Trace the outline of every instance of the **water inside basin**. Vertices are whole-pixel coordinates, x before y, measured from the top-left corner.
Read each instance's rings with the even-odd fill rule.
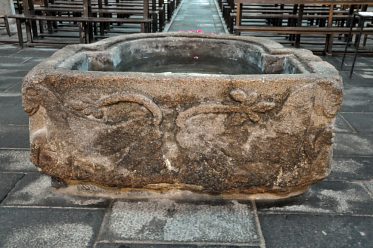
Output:
[[[106,52],[96,51],[86,51],[79,53],[74,56],[66,63],[60,66],[73,70],[88,71],[138,72],[153,73],[190,73],[213,74],[244,75],[251,74],[297,74],[302,72],[292,61],[288,56],[275,56],[265,52],[262,47],[255,44],[241,41],[223,40],[208,40],[191,38],[187,44],[182,38],[170,38],[141,39],[134,41],[130,41],[114,46]]]
[[[241,59],[222,59],[217,57],[200,55],[200,56],[195,55],[195,56],[186,57],[170,56],[158,56],[144,57],[136,61],[128,62],[123,61],[114,68],[115,71],[132,72],[165,73],[163,72],[182,73],[193,73],[216,74],[232,74],[236,75],[241,74],[262,74],[258,66]]]

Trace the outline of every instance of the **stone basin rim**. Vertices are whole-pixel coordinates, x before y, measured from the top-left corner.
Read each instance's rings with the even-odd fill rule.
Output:
[[[316,77],[321,79],[327,77],[334,77],[339,78],[339,72],[329,64],[313,54],[311,51],[303,49],[287,48],[276,42],[265,38],[245,36],[246,37],[239,37],[230,35],[210,34],[182,33],[157,33],[153,34],[136,34],[126,35],[109,38],[90,44],[69,45],[53,54],[50,58],[37,65],[32,71],[38,71],[38,73],[31,73],[34,75],[76,75],[83,76],[87,75],[126,76],[131,76],[148,75],[162,78],[169,77],[209,77],[232,78],[237,79],[251,77],[249,78],[294,77],[309,77],[312,73],[312,77]],[[290,61],[302,72],[294,74],[241,74],[237,75],[231,74],[177,73],[162,72],[160,73],[116,71],[89,71],[73,70],[68,68],[58,67],[70,58],[75,56],[80,53],[91,52],[104,52],[114,48],[118,44],[137,40],[152,39],[155,38],[196,38],[213,40],[234,41],[239,41],[251,44],[259,48],[266,54],[270,55],[289,56]]]

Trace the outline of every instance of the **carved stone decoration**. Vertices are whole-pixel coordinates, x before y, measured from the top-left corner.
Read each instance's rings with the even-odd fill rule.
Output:
[[[230,92],[231,97],[236,101],[240,103],[240,105],[231,105],[215,104],[203,104],[196,107],[191,108],[184,112],[180,113],[176,121],[177,125],[181,128],[185,126],[185,121],[195,115],[202,114],[214,113],[218,114],[225,113],[232,113],[243,114],[247,115],[247,119],[253,122],[258,122],[260,119],[259,113],[263,113],[267,112],[271,110],[275,107],[275,103],[271,102],[265,101],[256,102],[258,95],[256,92],[251,92],[247,94],[240,89],[235,89]]]
[[[122,195],[126,192],[156,192],[160,194],[177,191],[217,195],[233,198],[283,198],[302,193],[312,184],[324,178],[329,174],[332,151],[334,121],[342,101],[342,83],[338,72],[330,65],[306,50],[286,49],[276,42],[260,38],[176,33],[163,33],[119,36],[88,45],[68,46],[37,66],[26,76],[23,86],[23,107],[30,117],[31,161],[45,173],[69,185],[87,185],[80,187],[110,194]]]

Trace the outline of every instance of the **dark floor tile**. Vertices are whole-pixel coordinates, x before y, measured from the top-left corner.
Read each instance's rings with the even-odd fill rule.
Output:
[[[350,71],[341,71],[340,74],[342,76],[345,88],[362,87],[372,87],[373,85],[373,71],[368,71],[367,68],[361,68],[358,70],[354,70],[353,75],[354,76],[350,77]]]
[[[136,244],[132,243],[99,243],[95,245],[95,248],[174,248],[172,247],[179,248],[241,248],[245,247],[250,248],[258,248],[261,246],[241,245],[234,245],[220,244],[212,245],[194,244],[196,245],[191,244],[169,243],[167,244],[155,243],[151,242],[153,243]]]
[[[0,208],[0,247],[9,248],[15,247],[20,248],[34,247],[43,248],[57,247],[60,248],[85,247],[92,247],[95,238],[97,234],[104,214],[102,210],[88,210],[66,209],[40,208]]]
[[[363,183],[364,185],[367,189],[372,197],[372,201],[373,199],[373,180],[369,180],[371,181],[366,181]]]
[[[335,132],[346,133],[353,133],[354,131],[351,127],[343,118],[340,114],[338,115],[337,115],[335,124],[334,129]]]
[[[0,203],[2,202],[9,192],[15,185],[18,181],[18,180],[22,178],[23,174],[9,173],[0,173]]]
[[[30,147],[29,142],[29,132],[28,127],[24,126],[18,126],[0,125],[0,148],[24,148],[28,149]]]
[[[17,84],[21,84],[22,82],[23,77],[2,77],[1,75],[0,80],[0,93],[1,91],[5,91],[9,88]]]
[[[236,202],[227,202],[219,204],[193,203],[182,203],[169,200],[161,200],[157,201],[127,202],[116,202],[106,220],[100,240],[111,241],[126,241],[137,240],[138,242],[145,241],[168,242],[177,242],[193,244],[195,242],[207,242],[228,244],[235,243],[258,245],[259,237],[257,233],[254,214],[250,205]]]
[[[300,215],[296,214],[286,215],[272,215],[260,214],[259,217],[266,245],[267,248],[316,248],[345,248],[349,247],[354,248],[360,247],[362,248],[373,247],[373,217],[349,216],[314,215]]]
[[[0,56],[10,56],[16,53],[21,49],[15,46],[9,45],[1,45],[0,48]]]
[[[373,135],[359,134],[336,133],[334,140],[334,157],[357,156],[373,156]]]
[[[22,82],[18,82],[14,84],[10,87],[5,90],[5,93],[8,94],[12,94],[21,95],[22,91]]]
[[[369,113],[344,113],[342,114],[345,119],[353,126],[353,128],[359,132],[373,132],[373,112]]]
[[[16,70],[25,71],[29,71],[38,63],[33,63],[28,62],[24,63],[17,64],[9,63],[0,63],[0,70]]]
[[[342,110],[340,111],[347,112],[373,112],[373,87],[358,87],[354,87],[345,89],[344,92],[344,96],[342,106]]]
[[[355,157],[351,158],[334,158],[332,164],[332,170],[330,175],[326,180],[346,180],[350,181],[357,180],[368,180],[373,179],[373,157]]]
[[[0,172],[33,172],[37,171],[36,166],[33,165],[30,160],[30,152],[27,150],[0,150]]]
[[[46,58],[50,56],[57,51],[57,49],[51,48],[40,48],[36,49],[32,48],[25,48],[19,51],[15,54],[12,56],[19,57],[27,57],[38,58],[36,57],[42,58]]]
[[[1,54],[1,50],[0,52],[0,67],[4,66],[6,67],[10,66],[11,67],[14,65],[18,65],[22,64],[31,58],[27,57],[21,57],[5,56]]]
[[[340,69],[342,58],[341,56],[322,56],[321,58],[325,61],[331,64],[335,67],[336,67],[336,69],[340,70]],[[347,68],[344,68],[344,70],[347,70]],[[344,64],[345,66],[345,63]]]
[[[109,199],[101,198],[94,198],[74,196],[66,194],[61,193],[57,190],[51,186],[51,177],[37,173],[27,173],[17,185],[9,194],[7,198],[3,203],[5,205],[15,205],[38,206],[53,206],[68,207],[72,206],[81,207],[107,207],[109,204]]]
[[[357,183],[338,181],[326,181],[313,185],[310,190],[301,196],[295,197],[289,199],[272,202],[257,202],[258,212],[280,212],[284,213],[288,212],[305,213],[339,213],[366,214],[373,215],[373,202],[367,190],[361,184]]]
[[[7,69],[0,69],[0,77],[24,77],[29,71],[28,69],[24,70],[12,69],[13,70]]]
[[[367,57],[360,55],[359,55],[356,60],[355,64],[355,68],[358,72],[359,71],[363,69],[370,69],[371,67],[371,57]],[[352,67],[353,59],[354,59],[353,56],[348,56],[348,55],[345,57],[343,69],[345,71],[350,71],[351,65]],[[337,60],[339,65],[341,65],[341,63],[343,58],[344,57],[339,55],[337,56],[331,56],[333,57]],[[338,69],[340,68],[339,66]]]
[[[28,125],[29,121],[28,115],[24,112],[22,105],[22,100],[21,96],[1,96],[0,99],[0,125],[4,124],[21,125]]]

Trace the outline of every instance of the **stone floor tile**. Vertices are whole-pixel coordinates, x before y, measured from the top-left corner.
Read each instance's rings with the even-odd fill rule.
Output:
[[[373,156],[373,135],[358,134],[336,133],[334,140],[334,144],[333,148],[335,157],[348,156]]]
[[[346,247],[356,248],[360,247],[362,248],[373,247],[373,217],[357,216],[344,216],[322,215],[303,215],[293,214],[287,215],[269,214],[260,214],[259,217],[266,245],[267,248],[328,248],[339,248]]]
[[[0,173],[0,204],[9,192],[21,178],[22,178],[23,174],[17,173]]]
[[[366,188],[367,188],[369,192],[372,197],[372,201],[373,199],[373,180],[369,180],[371,181],[367,181],[363,183]]]
[[[7,67],[11,67],[18,64],[19,65],[24,63],[29,60],[30,60],[30,57],[21,57],[5,56],[1,54],[1,50],[0,53],[0,67],[4,66]]]
[[[21,49],[16,46],[10,45],[1,45],[0,48],[0,56],[10,56],[16,53]]]
[[[41,62],[42,62],[47,58],[49,57],[49,55],[45,57],[31,57],[31,60],[27,62],[34,63],[36,65],[40,63]],[[115,27],[112,29],[115,30]]]
[[[14,63],[0,63],[0,70],[15,70],[28,71],[32,69],[36,64],[37,63],[33,63],[28,62],[24,63],[18,63],[20,64]]]
[[[344,89],[344,97],[342,105],[342,110],[340,111],[347,112],[373,112],[373,87],[358,87],[354,86],[356,87]]]
[[[344,213],[355,214],[373,215],[373,202],[368,192],[361,184],[341,181],[326,181],[313,185],[308,192],[300,196],[274,202],[257,202],[258,212],[279,212],[286,213],[284,212],[309,213],[329,213],[340,214]]]
[[[256,227],[254,214],[250,205],[236,202],[235,201],[219,203],[197,203],[177,202],[169,200],[161,200],[157,201],[127,202],[116,202],[106,220],[100,240],[115,241],[126,241],[137,240],[137,242],[145,241],[193,243],[194,242],[205,242],[221,244],[248,244],[257,245],[259,241]]]
[[[27,150],[0,150],[0,172],[36,172],[37,170],[36,166],[33,165],[30,161],[30,152]]]
[[[358,71],[364,69],[372,68],[371,67],[371,60],[369,57],[365,57],[360,55],[361,56],[358,56],[356,61],[355,64],[355,69]],[[353,56],[346,56],[344,62],[343,72],[344,71],[350,71],[353,61]],[[338,61],[338,65],[340,66],[342,61],[343,56],[332,56]],[[338,68],[339,70],[339,67]]]
[[[28,116],[24,111],[22,105],[22,100],[21,96],[1,96],[0,99],[0,124],[23,125],[28,126],[29,120]]]
[[[336,118],[335,127],[334,125],[334,130],[335,132],[346,133],[350,133],[354,132],[354,131],[348,123],[343,118],[339,113]]]
[[[373,157],[354,157],[352,158],[334,158],[332,162],[332,169],[331,173],[327,179],[328,180],[345,180],[349,181],[356,180],[368,180],[373,179]]]
[[[59,49],[51,48],[40,48],[36,49],[30,48],[25,48],[20,50],[15,54],[12,56],[17,57],[30,57],[35,58],[37,57],[42,58],[46,58],[50,56],[58,50]]]
[[[24,77],[29,71],[28,69],[24,70],[12,69],[13,70],[7,69],[0,69],[0,77]]]
[[[18,126],[0,125],[0,149],[3,148],[19,148],[28,149],[30,145],[29,144],[29,132],[28,127],[24,126]]]
[[[0,80],[0,92],[4,91],[18,83],[18,84],[22,83],[22,77],[2,77],[1,75]]]
[[[104,213],[102,210],[70,209],[37,208],[0,208],[0,247],[5,248],[27,248],[31,247],[44,248],[58,247],[59,248],[69,248],[92,247],[95,238],[100,226]]]
[[[94,198],[74,196],[60,193],[55,188],[51,187],[51,177],[37,173],[27,173],[22,179],[13,190],[9,193],[7,198],[3,201],[3,205],[15,205],[38,206],[53,206],[68,207],[72,206],[79,207],[107,207],[109,204],[109,199],[99,198]]]
[[[344,80],[344,84],[346,88],[354,87],[358,86],[362,87],[369,87],[373,86],[373,70],[371,66],[371,58],[367,57],[360,56],[356,61],[354,71],[352,77],[350,77],[350,71],[352,63],[352,57],[347,57],[345,61],[343,70],[341,71],[341,75]],[[339,58],[340,62],[338,64],[337,68],[340,69],[341,59],[342,61],[342,56]]]
[[[373,72],[361,71],[355,70],[351,79],[350,76],[350,72],[348,71],[343,71],[340,73],[343,79],[344,84],[344,88],[346,89],[358,87],[372,87],[373,85],[372,74]]]
[[[353,128],[359,132],[373,132],[373,112],[368,112],[366,113],[344,113],[342,114],[345,119],[351,124]]]
[[[261,246],[253,245],[213,245],[189,244],[171,243],[173,242],[167,243],[153,243],[135,244],[130,242],[128,243],[97,243],[94,248],[241,248],[245,247],[250,248],[258,248]]]
[[[206,33],[224,33],[225,31],[223,27],[216,27],[217,20],[212,17],[218,16],[218,12],[214,0],[201,1],[193,0],[188,1],[183,1],[180,7],[180,9],[176,17],[170,27],[168,31],[193,30],[201,30]],[[221,23],[221,20],[218,21]]]
[[[14,84],[10,87],[5,90],[6,94],[17,95],[21,96],[22,88],[22,81],[20,82],[18,82]]]

